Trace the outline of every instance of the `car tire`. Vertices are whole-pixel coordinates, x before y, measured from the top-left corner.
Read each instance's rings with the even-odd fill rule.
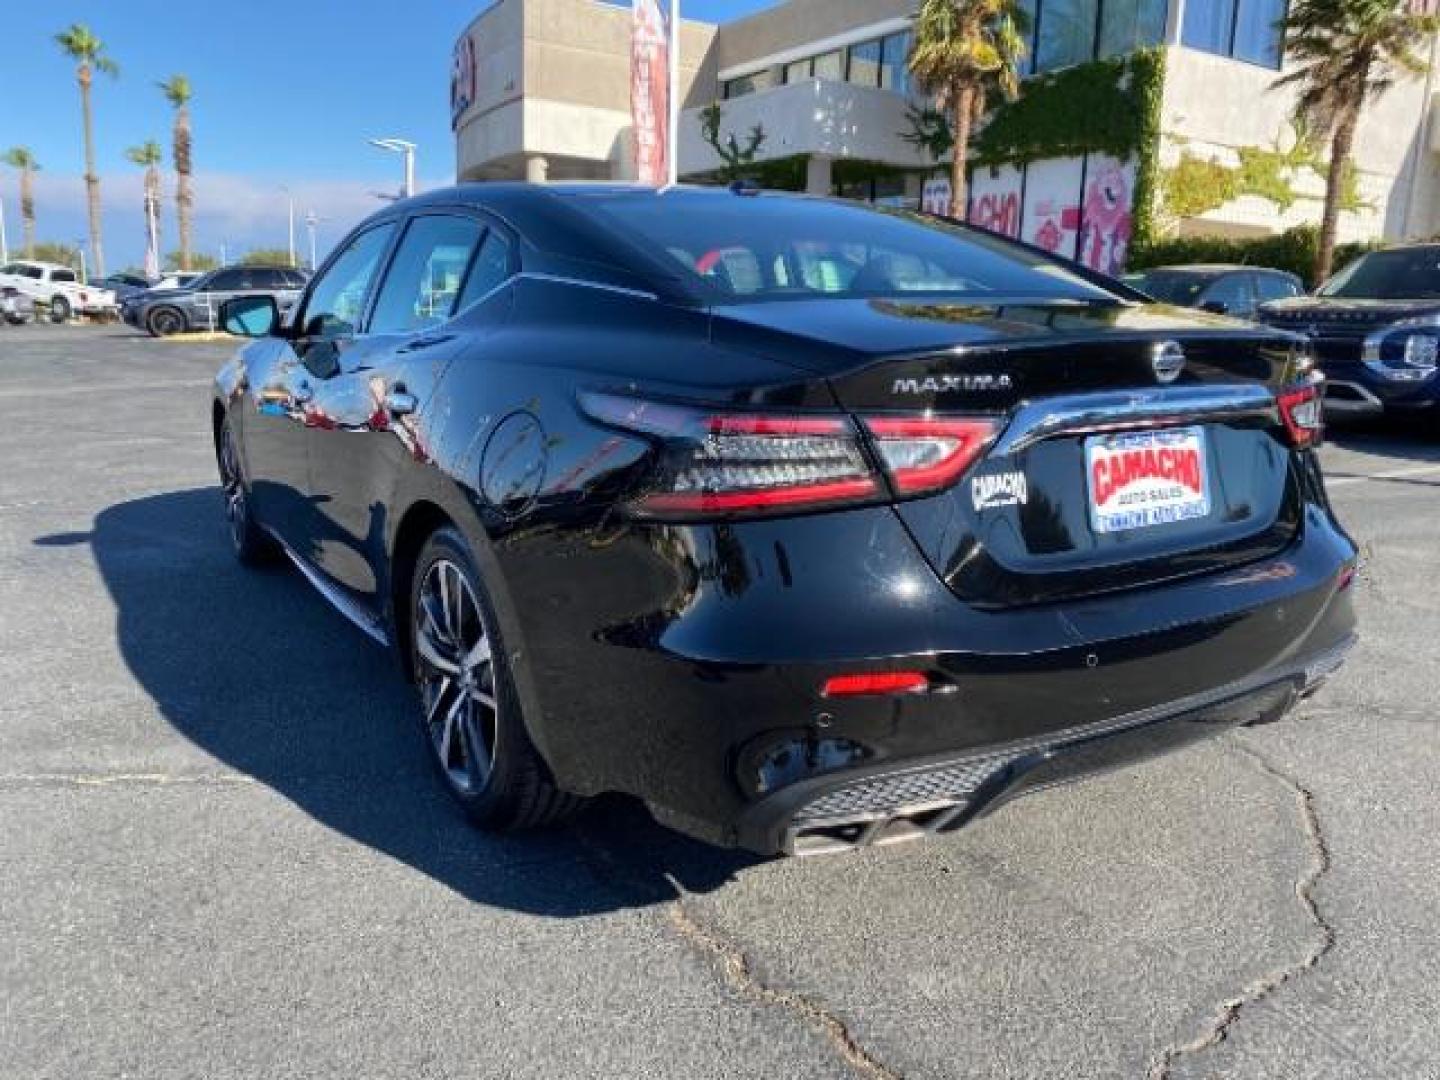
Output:
[[[216,447],[222,492],[233,553],[240,564],[248,566],[261,566],[275,562],[280,554],[277,544],[257,521],[253,512],[250,491],[244,477],[237,444],[228,417],[220,425]]]
[[[73,314],[73,309],[67,298],[63,296],[54,296],[50,302],[49,309],[51,323],[62,324],[70,321]]]
[[[169,306],[163,306],[152,310],[147,314],[145,322],[147,331],[154,337],[167,337],[183,332],[186,328],[186,320],[184,314],[179,309]]]
[[[546,826],[569,816],[583,805],[583,799],[557,789],[528,735],[495,612],[467,542],[456,529],[446,526],[433,534],[419,556],[411,582],[408,616],[412,668],[420,702],[419,719],[431,760],[446,787],[472,822],[488,831],[509,831]]]

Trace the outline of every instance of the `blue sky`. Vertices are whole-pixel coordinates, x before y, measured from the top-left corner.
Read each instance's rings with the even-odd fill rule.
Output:
[[[0,111],[0,150],[18,144],[30,147],[43,167],[37,179],[38,238],[72,243],[86,234],[78,95],[73,68],[53,43],[54,34],[76,20],[90,26],[122,69],[118,80],[98,77],[94,97],[98,173],[102,176],[107,269],[139,264],[144,242],[139,171],[124,158],[124,149],[154,137],[169,151],[170,110],[154,83],[178,71],[189,75],[194,87],[193,119],[197,178],[196,247],[216,255],[223,242],[231,254],[262,246],[286,246],[285,185],[294,191],[300,215],[312,207],[320,217],[319,246],[325,250],[355,221],[380,205],[370,192],[398,187],[400,159],[366,146],[368,136],[391,135],[419,143],[417,171],[423,184],[453,180],[454,152],[448,121],[448,74],[453,40],[488,0],[243,0],[239,3],[216,0],[62,0],[53,3],[9,2],[0,23],[0,68],[5,92]],[[723,22],[771,5],[775,0],[682,0],[683,15]],[[19,241],[18,186],[13,170],[3,168],[0,185],[12,249]],[[167,205],[162,230],[165,250],[176,247],[172,209]]]

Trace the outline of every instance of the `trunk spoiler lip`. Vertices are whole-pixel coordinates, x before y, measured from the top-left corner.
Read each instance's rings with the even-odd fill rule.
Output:
[[[1084,393],[1020,402],[1005,430],[989,452],[991,457],[1011,455],[1052,437],[1163,427],[1198,421],[1263,420],[1278,424],[1280,419],[1276,397],[1268,387],[1258,384],[1225,384],[1218,385]]]

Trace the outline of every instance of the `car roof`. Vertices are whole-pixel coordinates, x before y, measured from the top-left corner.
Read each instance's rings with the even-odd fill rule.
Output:
[[[44,269],[56,269],[71,270],[74,268],[63,264],[27,259],[12,259],[6,265],[21,265],[34,267]]]

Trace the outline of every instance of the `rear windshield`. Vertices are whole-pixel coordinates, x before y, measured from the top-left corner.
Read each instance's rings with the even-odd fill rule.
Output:
[[[1440,298],[1440,248],[1415,248],[1369,253],[1351,263],[1318,290],[1318,295],[1341,298],[1387,300]]]
[[[1176,271],[1151,271],[1126,279],[1136,288],[1161,302],[1182,306],[1193,306],[1203,290],[1212,281],[1213,277],[1192,272]]]
[[[584,196],[585,206],[623,235],[665,255],[690,276],[720,293],[721,302],[817,297],[858,298],[904,295],[1065,299],[1114,301],[1118,298],[1042,256],[983,233],[951,226],[921,215],[818,200],[793,198],[634,193]]]

